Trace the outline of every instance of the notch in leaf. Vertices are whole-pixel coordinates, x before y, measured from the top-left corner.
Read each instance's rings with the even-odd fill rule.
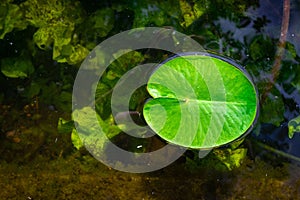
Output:
[[[171,143],[190,148],[207,149],[227,144],[235,140],[251,130],[258,116],[258,107],[259,103],[257,91],[247,72],[234,62],[226,58],[214,54],[206,53],[188,53],[170,58],[162,63],[153,73],[150,77],[147,85],[147,89],[149,93],[153,98],[144,105],[143,111],[144,117],[148,125],[162,138]]]

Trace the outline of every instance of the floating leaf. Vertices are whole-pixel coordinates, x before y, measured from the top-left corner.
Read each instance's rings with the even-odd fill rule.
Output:
[[[255,87],[244,71],[231,61],[212,54],[188,54],[171,58],[165,62],[153,73],[148,82],[147,88],[150,94],[154,99],[147,102],[144,107],[144,117],[148,125],[162,138],[172,143],[186,147],[195,148],[211,148],[228,143],[238,138],[250,129],[256,118],[258,113],[258,99]]]
[[[289,138],[292,138],[295,132],[300,132],[300,116],[297,117],[293,119],[288,122],[288,130],[289,130],[288,134]]]

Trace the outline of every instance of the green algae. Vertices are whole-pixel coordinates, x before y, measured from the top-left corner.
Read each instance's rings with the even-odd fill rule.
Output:
[[[132,174],[119,172],[108,168],[92,158],[91,156],[77,153],[72,156],[50,160],[44,157],[37,157],[29,163],[24,165],[10,164],[0,161],[0,186],[3,190],[0,194],[0,199],[18,199],[22,198],[43,199],[143,199],[147,200],[154,199],[163,199],[168,200],[174,199],[174,196],[191,199],[254,199],[298,199],[300,183],[298,179],[289,178],[289,172],[294,173],[299,169],[294,166],[274,167],[258,159],[254,162],[250,160],[243,164],[241,168],[229,173],[216,171],[203,167],[193,172],[184,168],[184,165],[178,163],[159,171],[146,174]],[[281,192],[284,186],[285,193]]]

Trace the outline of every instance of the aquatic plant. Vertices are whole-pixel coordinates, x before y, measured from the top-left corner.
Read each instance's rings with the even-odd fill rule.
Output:
[[[180,1],[176,0],[160,1],[137,1],[121,2],[117,3],[113,2],[111,7],[101,7],[88,16],[80,1],[60,0],[41,1],[33,0],[29,0],[17,4],[10,0],[5,0],[1,6],[0,27],[0,39],[2,39],[9,33],[13,31],[27,29],[34,26],[36,30],[33,34],[33,41],[41,50],[53,50],[52,58],[58,62],[74,65],[79,63],[85,58],[89,51],[98,43],[100,38],[107,36],[114,27],[115,23],[114,14],[124,12],[130,9],[134,14],[134,16],[131,28],[149,26],[171,26],[180,29],[186,29],[201,18],[205,13],[209,15],[216,10],[222,9],[222,7],[215,8],[219,3],[196,1]],[[241,13],[249,6],[247,2],[231,1],[225,5],[233,8],[236,12]],[[172,4],[172,10],[168,9]]]
[[[289,131],[288,132],[289,138],[292,138],[297,131],[299,134],[300,130],[300,116],[297,117],[293,119],[288,122],[288,127]]]
[[[275,35],[269,33],[264,30],[273,21],[267,16],[261,16],[254,11],[259,7],[259,1],[232,0],[226,1],[216,0],[206,1],[184,0],[148,1],[87,1],[86,5],[83,1],[59,0],[30,0],[24,1],[2,0],[0,7],[0,19],[1,73],[0,80],[3,90],[0,94],[0,102],[4,103],[12,99],[20,104],[31,102],[38,97],[41,104],[47,105],[57,110],[71,112],[72,85],[78,66],[92,48],[109,36],[134,27],[153,26],[166,26],[188,34],[200,43],[204,48],[232,58],[242,63],[254,79],[255,84],[262,98],[261,105],[261,113],[258,124],[253,135],[265,135],[269,134],[263,127],[268,126],[289,128],[289,138],[298,131],[299,103],[296,98],[300,90],[300,77],[299,64],[300,60],[295,40],[286,41],[288,37],[299,38],[299,31],[295,31],[289,36],[287,32],[290,8],[289,1],[285,0],[283,7],[284,13],[281,17],[279,9],[275,13],[278,19],[282,17],[282,24],[273,27]],[[104,74],[97,86],[95,107],[100,123],[107,127],[112,126],[112,135],[120,133],[111,115],[110,100],[113,87],[122,75],[135,66],[149,60],[151,56],[162,62],[168,55],[159,56],[143,51],[135,51],[113,63]],[[133,94],[129,107],[131,111],[141,113],[145,99],[150,97],[146,90],[142,88]],[[172,138],[159,130],[160,126],[148,112],[145,116],[150,126],[172,143]],[[82,144],[75,129],[67,129],[68,134],[72,133],[72,141],[76,148],[80,148]],[[232,149],[220,154],[220,161],[232,162],[223,157],[238,152]],[[158,98],[147,102],[145,109],[157,106]],[[220,146],[228,141],[222,140],[209,144],[213,146]],[[58,127],[62,127],[73,123],[61,122]],[[179,99],[175,104],[191,103]],[[75,112],[89,112],[85,107]],[[244,131],[233,131],[236,137]],[[99,141],[99,146],[105,148],[103,142]],[[87,127],[95,122],[85,122]],[[153,85],[149,84],[149,89],[154,90]],[[193,145],[200,148],[205,146]],[[245,153],[241,150],[240,155]]]
[[[0,39],[4,38],[6,34],[14,30],[23,30],[30,26],[37,28],[33,35],[33,41],[41,50],[53,50],[52,58],[58,62],[63,63],[67,63],[72,65],[80,63],[85,58],[89,52],[89,48],[93,48],[97,43],[94,37],[92,46],[89,42],[78,38],[80,37],[85,38],[84,36],[86,35],[102,37],[106,36],[113,26],[113,10],[107,9],[99,10],[87,17],[79,1],[59,0],[42,1],[30,0],[24,2],[18,5],[9,0],[7,0],[1,7],[2,12],[0,18]],[[90,32],[87,33],[87,28]]]
[[[30,76],[34,71],[34,67],[29,56],[24,53],[20,56],[15,58],[5,58],[1,60],[1,72],[6,76],[12,78],[24,78]]]
[[[28,22],[25,21],[23,17],[23,13],[19,6],[10,2],[12,2],[12,0],[5,0],[1,2],[0,9],[0,39],[3,39],[7,33],[8,33],[14,30],[15,29],[19,30],[23,30],[27,27],[28,23]]]
[[[113,118],[111,117],[104,121],[99,117],[99,114],[97,117],[98,121],[95,121],[91,120],[91,116],[93,115],[94,111],[91,107],[85,107],[79,110],[74,110],[72,114],[75,118],[80,120],[74,122],[79,124],[80,128],[79,130],[74,128],[73,128],[71,137],[73,145],[78,149],[79,149],[85,145],[90,146],[88,147],[93,147],[94,154],[97,154],[97,150],[100,149],[100,150],[105,149],[106,145],[107,138],[110,139],[119,134],[120,133],[120,129],[115,125],[113,125]],[[102,131],[106,133],[106,137],[105,135],[101,135],[100,136],[98,128],[100,123],[100,125],[102,129]],[[62,127],[66,127],[67,124],[64,124],[64,126],[59,126]]]
[[[247,76],[244,71],[223,58],[210,54],[202,54],[192,53],[187,55],[182,55],[168,60],[158,67],[156,71],[152,74],[148,82],[147,87],[148,91],[153,98],[146,103],[143,110],[144,117],[147,123],[159,136],[172,143],[186,147],[193,148],[207,149],[226,144],[236,139],[249,130],[256,119],[258,115],[258,97],[254,86]]]
[[[20,5],[20,7],[24,13],[24,18],[28,23],[30,25],[39,29],[34,33],[33,38],[34,43],[41,49],[45,50],[53,47],[53,60],[60,62],[67,62],[70,64],[75,64],[83,60],[89,51],[84,47],[80,44],[77,43],[76,39],[75,26],[82,22],[84,18],[84,13],[80,6],[78,1],[73,2],[69,1],[60,1],[56,0],[46,1],[28,0]]]

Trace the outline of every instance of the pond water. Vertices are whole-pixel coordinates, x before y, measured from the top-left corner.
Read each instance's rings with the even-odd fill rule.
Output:
[[[296,0],[259,0],[243,1],[231,0],[225,1],[217,0],[117,1],[101,1],[89,0],[85,1],[53,0],[48,1],[26,0],[2,0],[0,4],[0,58],[1,62],[0,85],[0,199],[7,199],[257,199],[300,199],[300,119],[300,63],[300,26],[297,22],[300,16],[300,2]],[[189,36],[206,50],[233,59],[247,70],[258,90],[260,102],[260,113],[259,118],[252,131],[238,142],[212,150],[203,158],[199,158],[199,151],[190,149],[183,154],[173,163],[156,171],[145,173],[126,173],[107,166],[93,157],[81,143],[72,120],[72,95],[74,81],[79,68],[83,61],[96,45],[123,31],[141,27],[161,27],[177,31]],[[129,137],[116,126],[112,114],[110,102],[113,88],[121,77],[132,68],[141,64],[162,62],[173,54],[167,51],[151,49],[144,49],[131,52],[115,60],[105,72],[98,84],[93,86],[96,90],[96,102],[95,109],[105,130],[109,131],[111,141],[120,147],[136,154],[148,153],[166,146],[167,142],[156,135],[146,139]],[[141,125],[146,124],[140,115],[144,104],[150,96],[143,85],[132,94],[129,104],[132,120]],[[84,105],[83,99],[90,96],[88,89],[80,93],[73,102]],[[107,145],[100,139],[92,142],[107,151],[111,151],[112,145]],[[86,115],[82,115],[87,125],[93,128],[93,124]],[[166,34],[154,41],[158,43],[166,39]],[[100,58],[107,59],[100,51]],[[172,41],[176,43],[176,36],[172,36]]]

